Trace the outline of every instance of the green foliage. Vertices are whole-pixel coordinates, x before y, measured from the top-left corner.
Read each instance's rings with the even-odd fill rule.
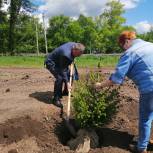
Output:
[[[82,78],[81,77],[81,81],[78,81],[75,87],[74,93],[73,96],[73,103],[74,113],[76,120],[80,123],[81,127],[94,127],[103,125],[110,121],[111,121],[112,117],[116,114],[118,106],[119,99],[119,95],[118,88],[105,88],[98,92],[93,88],[93,84],[98,81],[98,82],[104,80],[104,79],[103,75],[101,78],[100,74],[91,72],[93,73],[89,73],[86,77]]]
[[[66,30],[66,32],[67,36],[70,41],[78,42],[82,42],[84,29],[83,29],[77,21],[71,21],[71,22],[68,26]]]
[[[107,3],[105,11],[101,15],[94,18],[90,17],[87,17],[81,14],[77,20],[74,20],[70,18],[63,15],[57,16],[51,18],[49,23],[50,23],[48,30],[49,46],[50,51],[55,48],[64,43],[68,41],[80,42],[84,44],[86,47],[86,53],[90,53],[93,51],[97,51],[100,53],[108,53],[121,52],[116,40],[121,31],[125,28],[123,24],[127,21],[126,20],[122,15],[124,12],[123,5],[118,1],[114,1],[114,0]]]
[[[36,53],[36,23],[38,28],[39,41],[39,45],[43,48],[40,49],[43,50],[44,45],[44,38],[42,25],[38,23],[38,19],[29,16],[25,14],[20,14],[18,17],[18,19],[16,25],[16,32],[15,30],[16,35],[16,39],[18,40],[15,45],[16,45],[15,52],[20,53],[20,52],[25,53],[31,52],[32,53]]]
[[[129,29],[133,29],[132,27],[128,27],[124,25],[126,19],[122,16],[124,12],[123,5],[118,1],[113,1],[108,2],[104,11],[101,15],[94,17],[88,17],[81,14],[77,20],[63,15],[55,16],[49,19],[49,26],[47,30],[48,47],[49,53],[55,48],[61,45],[66,42],[70,41],[75,42],[79,42],[83,43],[86,47],[85,53],[96,53],[94,52],[103,53],[107,53],[122,52],[118,45],[116,40],[118,36],[121,31],[127,28]],[[1,34],[0,41],[1,46],[0,47],[0,52],[4,53],[9,50],[11,54],[23,52],[32,53],[36,52],[36,27],[35,23],[37,22],[38,26],[39,48],[40,52],[45,52],[44,34],[42,25],[35,19],[29,15],[26,14],[27,10],[29,12],[35,10],[35,6],[33,4],[31,0],[11,0],[11,5],[9,9],[9,13],[2,16],[0,11],[0,34]],[[151,36],[147,37],[144,38],[151,40]],[[5,22],[1,21],[1,20],[5,18]],[[21,8],[24,10],[21,13]],[[9,20],[7,19],[9,14]]]
[[[100,46],[101,50],[105,50],[103,52],[107,53],[118,52],[120,51],[120,49],[116,41],[118,36],[123,29],[123,25],[125,22],[126,21],[124,17],[122,17],[122,15],[124,12],[123,5],[118,1],[113,1],[115,0],[111,1],[106,4],[106,8],[102,14],[96,19],[98,28],[99,30],[99,36],[102,41],[100,42],[102,42]]]
[[[104,18],[103,21],[105,25],[106,23],[108,27],[109,25],[110,31],[113,27],[113,29],[116,28],[118,29],[124,22],[125,24],[126,19],[121,16],[124,12],[123,6],[119,1],[115,1],[113,0],[109,2],[106,5],[107,7],[102,15],[102,18]]]
[[[45,52],[44,32],[43,29],[42,24],[38,22],[38,19],[23,13],[20,13],[18,16],[15,27],[14,32],[15,36],[14,40],[14,44],[15,48],[14,47],[14,52],[19,54],[22,53],[36,53],[36,24],[37,22],[39,41],[39,48],[40,50]],[[9,29],[8,18],[5,16],[8,14],[4,13],[0,15],[1,18],[0,18],[2,22],[0,22],[0,36],[1,34],[0,41],[0,52],[4,54],[8,51],[8,37]]]
[[[140,38],[150,42],[153,42],[153,27],[152,27],[150,32],[148,32],[144,34],[140,34],[139,36]]]
[[[31,11],[35,10],[34,4],[29,0],[11,0],[10,9],[10,13],[9,28],[9,47],[8,45],[11,56],[12,55],[14,54],[14,50],[16,41],[16,37],[15,33],[16,27],[17,18],[19,14],[21,8],[22,6],[23,11],[29,12],[33,12]]]
[[[85,17],[84,15],[80,15],[78,19],[78,23],[79,23],[81,27],[83,32],[82,34],[83,34],[81,42],[84,44],[85,44],[87,53],[89,53],[96,48],[96,42],[98,35],[96,34],[98,34],[96,30],[96,25],[94,21],[91,17]]]
[[[0,52],[4,53],[4,55],[7,49],[8,43],[8,23],[7,14],[3,12],[0,11]]]
[[[2,6],[2,0],[0,0],[0,9]]]
[[[67,37],[67,29],[70,23],[70,18],[63,15],[59,15],[61,16],[56,16],[50,19],[49,22],[48,34],[47,38],[48,36],[50,43],[51,41],[49,48],[51,50],[64,43],[70,40]]]

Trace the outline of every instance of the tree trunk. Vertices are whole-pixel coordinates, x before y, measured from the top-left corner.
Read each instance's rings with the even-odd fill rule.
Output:
[[[2,6],[2,0],[0,0],[0,9]]]
[[[19,11],[21,7],[21,0],[11,0],[10,13],[10,19],[9,23],[10,21],[9,25],[10,23],[9,32],[9,50],[11,55],[14,55],[15,41],[15,26],[17,19],[17,17],[19,13]]]

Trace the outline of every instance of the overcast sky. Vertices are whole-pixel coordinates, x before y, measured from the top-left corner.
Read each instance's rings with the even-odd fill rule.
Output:
[[[110,0],[33,0],[39,7],[39,11],[40,13],[45,12],[46,16],[46,18],[49,18],[56,15],[64,14],[64,15],[76,18],[81,14],[83,14],[87,16],[96,16],[102,13],[105,8],[105,4]],[[126,11],[124,15],[124,16],[127,20],[127,25],[130,25],[135,27],[139,33],[143,33],[149,31],[153,22],[153,14],[152,12],[153,0],[120,0],[120,2],[124,4],[124,7]]]

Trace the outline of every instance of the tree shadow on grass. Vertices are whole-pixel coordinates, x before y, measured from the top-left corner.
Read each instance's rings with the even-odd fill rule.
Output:
[[[37,99],[39,101],[43,102],[47,104],[52,104],[53,100],[52,102],[53,92],[49,91],[45,91],[47,92],[36,92],[29,94],[29,98],[30,97]]]

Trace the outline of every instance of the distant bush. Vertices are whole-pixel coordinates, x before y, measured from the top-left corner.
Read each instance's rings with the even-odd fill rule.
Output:
[[[119,96],[118,87],[115,87],[105,88],[99,91],[97,91],[93,88],[93,84],[96,82],[98,82],[104,80],[104,76],[103,76],[100,74],[91,72],[86,76],[85,76],[79,81],[75,84],[75,87],[73,95],[73,100],[72,100],[75,118],[78,123],[79,121],[79,123],[81,127],[97,127],[106,124],[109,120],[110,122],[112,118],[117,112],[118,104],[119,100]]]

